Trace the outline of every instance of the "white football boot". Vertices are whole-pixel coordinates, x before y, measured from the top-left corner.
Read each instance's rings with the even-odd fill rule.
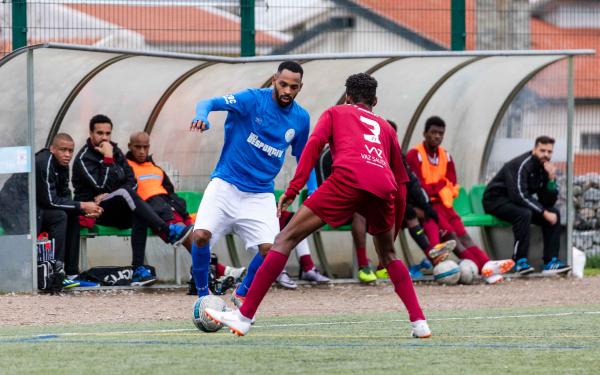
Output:
[[[239,336],[243,336],[247,334],[251,327],[252,323],[252,319],[247,318],[242,315],[239,310],[221,311],[209,308],[205,308],[205,312],[208,317],[215,322],[223,325],[228,327],[231,332]]]
[[[412,330],[412,337],[415,338],[420,338],[422,339],[431,337],[432,335],[431,331],[428,325],[426,320],[416,320],[418,321],[411,322]]]

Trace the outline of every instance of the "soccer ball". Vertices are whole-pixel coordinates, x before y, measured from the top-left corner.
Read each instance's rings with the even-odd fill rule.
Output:
[[[197,299],[193,307],[193,322],[198,329],[204,332],[215,332],[221,329],[224,325],[213,322],[206,314],[204,310],[208,307],[220,311],[225,311],[226,307],[225,301],[218,297],[213,295],[207,295]]]
[[[478,268],[476,264],[472,260],[468,259],[464,259],[459,262],[460,272],[460,283],[469,285],[473,283],[475,279],[478,275]]]
[[[460,268],[457,263],[451,260],[446,260],[436,265],[433,270],[434,280],[440,284],[450,285],[454,285],[459,281],[461,274]]]

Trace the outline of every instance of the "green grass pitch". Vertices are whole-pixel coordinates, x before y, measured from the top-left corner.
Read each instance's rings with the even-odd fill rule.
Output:
[[[310,374],[397,374],[429,374],[442,371],[446,374],[505,374],[592,373],[597,371],[600,355],[600,304],[574,307],[444,311],[427,314],[435,337],[424,340],[409,338],[409,326],[403,313],[353,314],[329,316],[305,316],[259,319],[248,336],[239,338],[224,330],[210,334],[197,331],[191,321],[101,325],[6,327],[0,328],[0,373],[33,374],[61,373],[110,374],[231,374],[235,373]]]

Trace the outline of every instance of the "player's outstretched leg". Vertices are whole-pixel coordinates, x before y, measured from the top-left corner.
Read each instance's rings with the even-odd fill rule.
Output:
[[[235,290],[232,295],[232,302],[239,308],[243,303],[246,295],[255,277],[257,271],[264,261],[264,257],[258,251],[257,253],[250,262],[246,275],[239,286]]]
[[[274,281],[284,268],[287,262],[290,252],[300,241],[322,226],[325,223],[306,206],[302,206],[285,229],[277,235],[275,242],[259,268],[245,298],[243,305],[239,310],[222,312],[209,308],[205,310],[207,315],[215,321],[229,327],[231,331],[240,336],[246,335],[250,331],[252,320],[258,307]]]
[[[427,338],[431,336],[431,332],[421,308],[408,270],[402,261],[396,258],[393,243],[393,230],[378,234],[373,236],[374,244],[381,263],[385,264],[391,281],[393,283],[396,294],[400,297],[408,312],[412,330],[412,336],[416,338]]]
[[[205,233],[199,233],[203,232],[209,233],[205,231],[194,231],[194,241],[192,245],[192,272],[197,291],[199,297],[205,296],[209,294],[208,284],[210,265],[210,257],[211,259],[210,251],[209,240],[202,240],[201,237],[206,237]],[[199,242],[201,246],[198,245]]]

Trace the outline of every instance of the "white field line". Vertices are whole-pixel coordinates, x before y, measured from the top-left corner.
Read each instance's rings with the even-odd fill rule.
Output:
[[[178,329],[146,330],[115,331],[105,332],[76,332],[54,333],[48,333],[31,336],[0,336],[0,339],[13,339],[30,338],[34,339],[55,336],[61,337],[86,336],[100,336],[123,335],[146,334],[156,334],[182,332],[194,332],[198,329]],[[558,313],[536,314],[524,314],[510,315],[488,316],[462,317],[434,318],[427,319],[429,321],[452,321],[485,320],[510,319],[521,319],[551,317],[560,317],[589,314],[600,314],[600,311],[586,311],[582,312],[570,312]],[[278,324],[260,325],[254,325],[253,328],[281,328],[292,327],[315,326],[350,325],[408,322],[407,318],[394,320],[375,320],[353,321],[319,322]]]

